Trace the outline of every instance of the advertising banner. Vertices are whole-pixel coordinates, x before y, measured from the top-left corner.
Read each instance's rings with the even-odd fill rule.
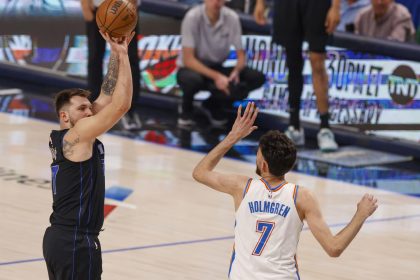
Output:
[[[45,15],[52,16],[62,16],[68,14],[80,13],[80,0],[0,0],[0,16],[4,17],[13,16],[13,17],[20,16],[31,16],[36,17]]]

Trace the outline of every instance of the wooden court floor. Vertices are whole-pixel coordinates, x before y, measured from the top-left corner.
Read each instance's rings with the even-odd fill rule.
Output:
[[[103,279],[226,279],[233,240],[234,209],[231,199],[226,195],[215,192],[193,181],[190,174],[193,167],[201,158],[202,154],[109,135],[101,137],[106,149],[106,188],[118,186],[133,191],[124,201],[107,200],[106,203],[117,207],[105,218],[104,231],[100,236],[103,252]],[[359,279],[370,280],[420,279],[420,200],[416,198],[291,172],[286,179],[312,189],[319,199],[325,218],[334,232],[338,232],[351,218],[356,208],[356,203],[365,192],[374,193],[379,199],[379,208],[363,227],[360,233],[339,259],[329,258],[322,250],[305,226],[299,245],[298,257],[301,279]],[[57,128],[57,124],[0,113],[0,279],[47,279],[47,272],[42,257],[42,239],[51,212],[52,196],[49,183],[51,156],[48,147],[49,130]],[[221,170],[254,175],[255,164],[225,159],[220,166]]]

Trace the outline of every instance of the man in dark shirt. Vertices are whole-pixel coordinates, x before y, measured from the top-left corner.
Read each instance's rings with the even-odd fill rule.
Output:
[[[300,106],[304,80],[302,74],[304,63],[302,52],[302,46],[303,40],[307,41],[309,45],[309,58],[311,65],[313,86],[317,102],[317,106],[320,116],[320,130],[317,136],[318,144],[319,148],[323,151],[336,151],[338,147],[329,125],[328,78],[325,66],[326,52],[326,46],[328,35],[333,33],[340,20],[340,0],[274,0],[273,31],[273,42],[284,46],[286,51],[286,61],[289,72],[288,79],[290,120],[290,124],[285,133],[297,146],[304,145],[305,139],[303,130],[300,126]],[[258,0],[254,12],[255,21],[259,24],[265,24],[265,0]]]
[[[51,165],[52,176],[53,212],[50,217],[51,226],[46,229],[43,242],[43,252],[48,271],[49,279],[100,279],[102,271],[101,249],[98,236],[104,222],[104,199],[105,187],[104,164],[104,145],[95,138],[106,132],[116,124],[130,108],[133,91],[130,65],[127,53],[129,43],[133,37],[134,33],[129,37],[120,39],[110,38],[108,34],[102,34],[105,39],[111,46],[111,55],[107,74],[101,89],[101,94],[92,105],[88,98],[91,92],[81,89],[72,89],[64,90],[58,93],[55,100],[55,105],[60,124],[60,130],[53,130],[50,135],[49,145],[53,161]]]

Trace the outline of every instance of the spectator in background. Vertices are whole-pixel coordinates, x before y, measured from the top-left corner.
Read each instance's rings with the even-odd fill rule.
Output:
[[[92,102],[96,100],[100,93],[103,77],[103,63],[106,47],[106,43],[99,31],[96,21],[96,13],[98,6],[105,0],[80,0],[82,9],[83,16],[85,20],[88,43],[88,67],[87,72],[88,88],[91,93],[90,100]],[[133,86],[132,105],[130,110],[121,120],[122,128],[129,130],[141,128],[141,122],[136,110],[136,106],[138,102],[140,91],[140,78],[139,59],[137,46],[138,30],[138,25],[135,30],[134,38],[129,45],[128,53],[131,67]],[[128,0],[138,7],[140,4],[140,0]]]
[[[228,123],[223,111],[229,108],[234,100],[240,100],[247,97],[249,92],[262,86],[265,81],[265,76],[261,73],[246,66],[246,60],[241,39],[242,31],[238,15],[232,10],[224,6],[226,0],[205,0],[203,4],[193,7],[184,17],[181,28],[182,50],[177,61],[178,68],[177,81],[183,93],[178,125],[186,127],[194,125],[193,116],[193,103],[194,95],[201,90],[210,90],[211,96],[203,102],[202,108],[213,126],[222,126]],[[222,65],[230,54],[232,44],[236,50],[237,62],[234,67],[226,67]]]
[[[302,53],[302,46],[304,39],[309,43],[309,59],[311,64],[313,88],[316,96],[317,106],[320,116],[320,129],[317,136],[318,144],[321,151],[334,151],[339,149],[329,125],[329,120],[328,77],[325,66],[326,54],[326,47],[328,35],[333,33],[340,20],[340,0],[275,0],[273,12],[273,34],[272,41],[285,47],[286,53],[286,62],[288,69],[289,110],[290,114],[289,126],[285,133],[297,146],[303,146],[305,142],[304,130],[300,126],[300,116],[301,98],[304,81],[302,71],[303,71],[304,61]],[[266,24],[265,5],[265,0],[257,0],[254,16],[257,24]]]
[[[371,0],[371,6],[368,7],[360,12],[357,17],[355,23],[355,32],[360,35],[403,42],[413,41],[415,35],[415,31],[411,15],[407,8],[400,4],[393,1],[395,0]]]
[[[354,32],[354,22],[356,17],[360,10],[370,5],[370,1],[368,0],[342,0],[341,3],[341,11],[340,9],[341,19],[340,23],[337,27],[337,30],[340,31]]]
[[[419,26],[416,33],[416,40],[417,44],[420,44],[420,26]]]

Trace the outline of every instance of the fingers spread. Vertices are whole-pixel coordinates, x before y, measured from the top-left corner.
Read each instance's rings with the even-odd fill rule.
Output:
[[[259,111],[258,107],[257,109],[256,107],[253,113],[252,120],[253,124],[254,122],[255,121]]]
[[[242,105],[239,105],[238,109],[237,110],[237,118],[238,120],[241,116],[242,109]]]
[[[247,102],[249,103],[247,105],[245,111],[243,115],[243,118],[247,118],[248,115],[251,107],[251,102]]]

